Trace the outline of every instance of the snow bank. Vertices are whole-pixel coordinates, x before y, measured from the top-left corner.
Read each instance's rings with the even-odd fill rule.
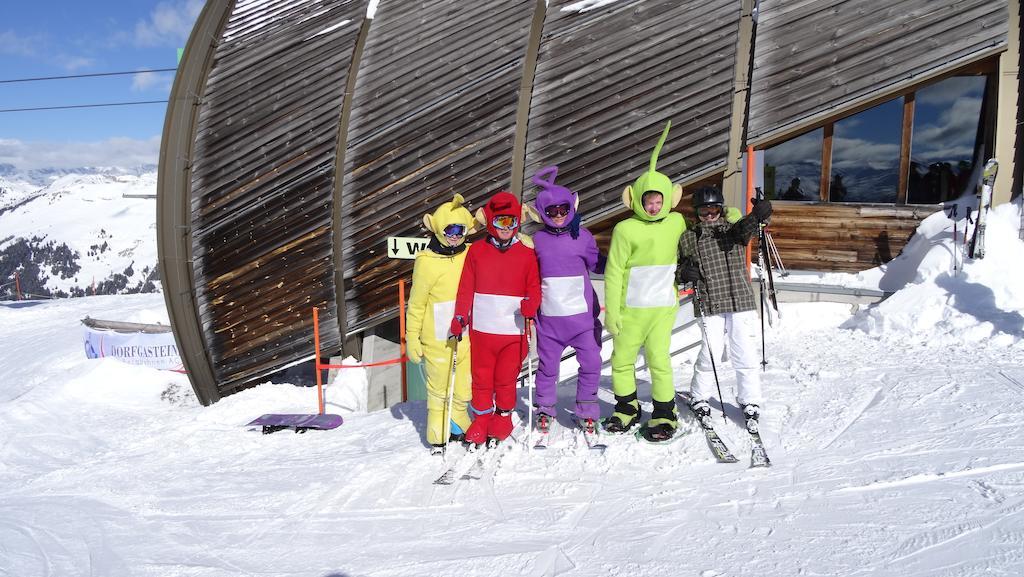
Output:
[[[1020,199],[1015,202],[1000,205],[991,212],[985,240],[986,254],[984,259],[964,258],[962,254],[964,223],[962,219],[957,223],[961,242],[953,243],[954,223],[941,211],[925,219],[900,256],[886,265],[879,287],[900,287],[890,298],[855,315],[843,327],[861,330],[871,335],[902,342],[976,343],[988,339],[1001,346],[1019,343],[1024,337],[1024,243],[1019,239]],[[954,260],[962,263],[962,270],[954,272]]]

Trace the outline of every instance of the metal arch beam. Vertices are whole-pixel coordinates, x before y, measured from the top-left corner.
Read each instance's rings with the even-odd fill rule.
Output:
[[[157,239],[158,261],[164,297],[175,339],[185,369],[199,401],[205,406],[220,399],[210,358],[207,353],[194,297],[195,286],[192,271],[191,215],[190,205],[192,152],[199,109],[199,98],[211,67],[216,46],[234,3],[230,0],[209,0],[205,4],[194,26],[179,66],[171,92],[166,113],[160,152],[157,193]]]

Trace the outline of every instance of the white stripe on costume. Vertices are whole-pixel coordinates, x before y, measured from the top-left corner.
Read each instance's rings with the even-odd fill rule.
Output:
[[[629,307],[638,308],[648,308],[674,306],[678,301],[678,297],[674,289],[674,280],[676,264],[668,265],[636,266],[630,268],[625,304]]]
[[[448,301],[436,302],[433,306],[434,334],[437,341],[443,341],[447,340],[451,322],[454,316],[455,304],[455,300]]]
[[[474,293],[474,298],[472,314],[472,328],[477,331],[493,334],[508,335],[518,335],[523,333],[525,323],[520,310],[523,297],[519,296],[498,295],[479,293]]]
[[[559,317],[570,316],[586,312],[588,309],[584,291],[585,284],[583,276],[575,276],[571,277],[549,277],[542,279],[541,286],[542,298],[540,311],[547,317]]]

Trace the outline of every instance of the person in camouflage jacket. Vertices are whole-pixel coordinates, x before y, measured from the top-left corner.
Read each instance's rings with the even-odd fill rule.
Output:
[[[725,209],[723,195],[716,187],[703,187],[693,194],[693,204],[700,222],[683,233],[679,243],[679,266],[677,270],[677,282],[695,285],[694,314],[702,316],[706,329],[706,336],[695,363],[691,386],[691,408],[700,420],[710,419],[711,411],[707,401],[716,387],[712,370],[711,355],[722,351],[725,346],[737,377],[737,399],[747,419],[757,419],[763,397],[757,358],[758,316],[754,294],[746,268],[746,247],[751,237],[758,229],[759,223],[767,220],[772,212],[771,202],[764,200],[756,203],[750,214],[738,219],[726,217],[739,214],[735,208]]]

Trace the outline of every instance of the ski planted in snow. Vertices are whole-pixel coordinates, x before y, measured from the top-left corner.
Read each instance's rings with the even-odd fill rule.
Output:
[[[467,452],[454,461],[433,483],[437,485],[451,485],[457,480],[459,471],[466,470],[469,465],[467,464],[476,459],[476,454]]]
[[[748,430],[753,444],[751,452],[751,467],[769,467],[771,463],[758,431],[750,431]]]
[[[708,424],[700,423],[700,427],[703,431],[710,449],[719,463],[736,463],[738,460],[729,449],[721,438],[714,429],[712,425]]]
[[[589,450],[602,453],[607,449],[607,445],[600,440],[599,425],[597,421],[592,420],[588,423],[580,420],[574,416],[573,421],[578,435],[582,436]]]
[[[998,170],[998,163],[994,158],[988,160],[984,167],[983,172],[981,194],[974,232],[971,241],[969,251],[969,258],[984,259],[985,251],[984,239],[987,221],[987,216],[991,208],[992,200],[992,189]]]
[[[735,463],[739,461],[733,454],[715,430],[713,426],[710,422],[705,423],[694,413],[690,407],[690,403],[692,399],[688,392],[680,392],[677,395],[682,401],[691,416],[697,423],[703,432],[709,447],[718,462],[723,463]]]
[[[542,450],[547,449],[551,430],[555,426],[554,418],[544,415],[545,419],[538,419],[537,427],[536,425],[535,428],[536,439],[533,445],[533,449],[538,450]]]

